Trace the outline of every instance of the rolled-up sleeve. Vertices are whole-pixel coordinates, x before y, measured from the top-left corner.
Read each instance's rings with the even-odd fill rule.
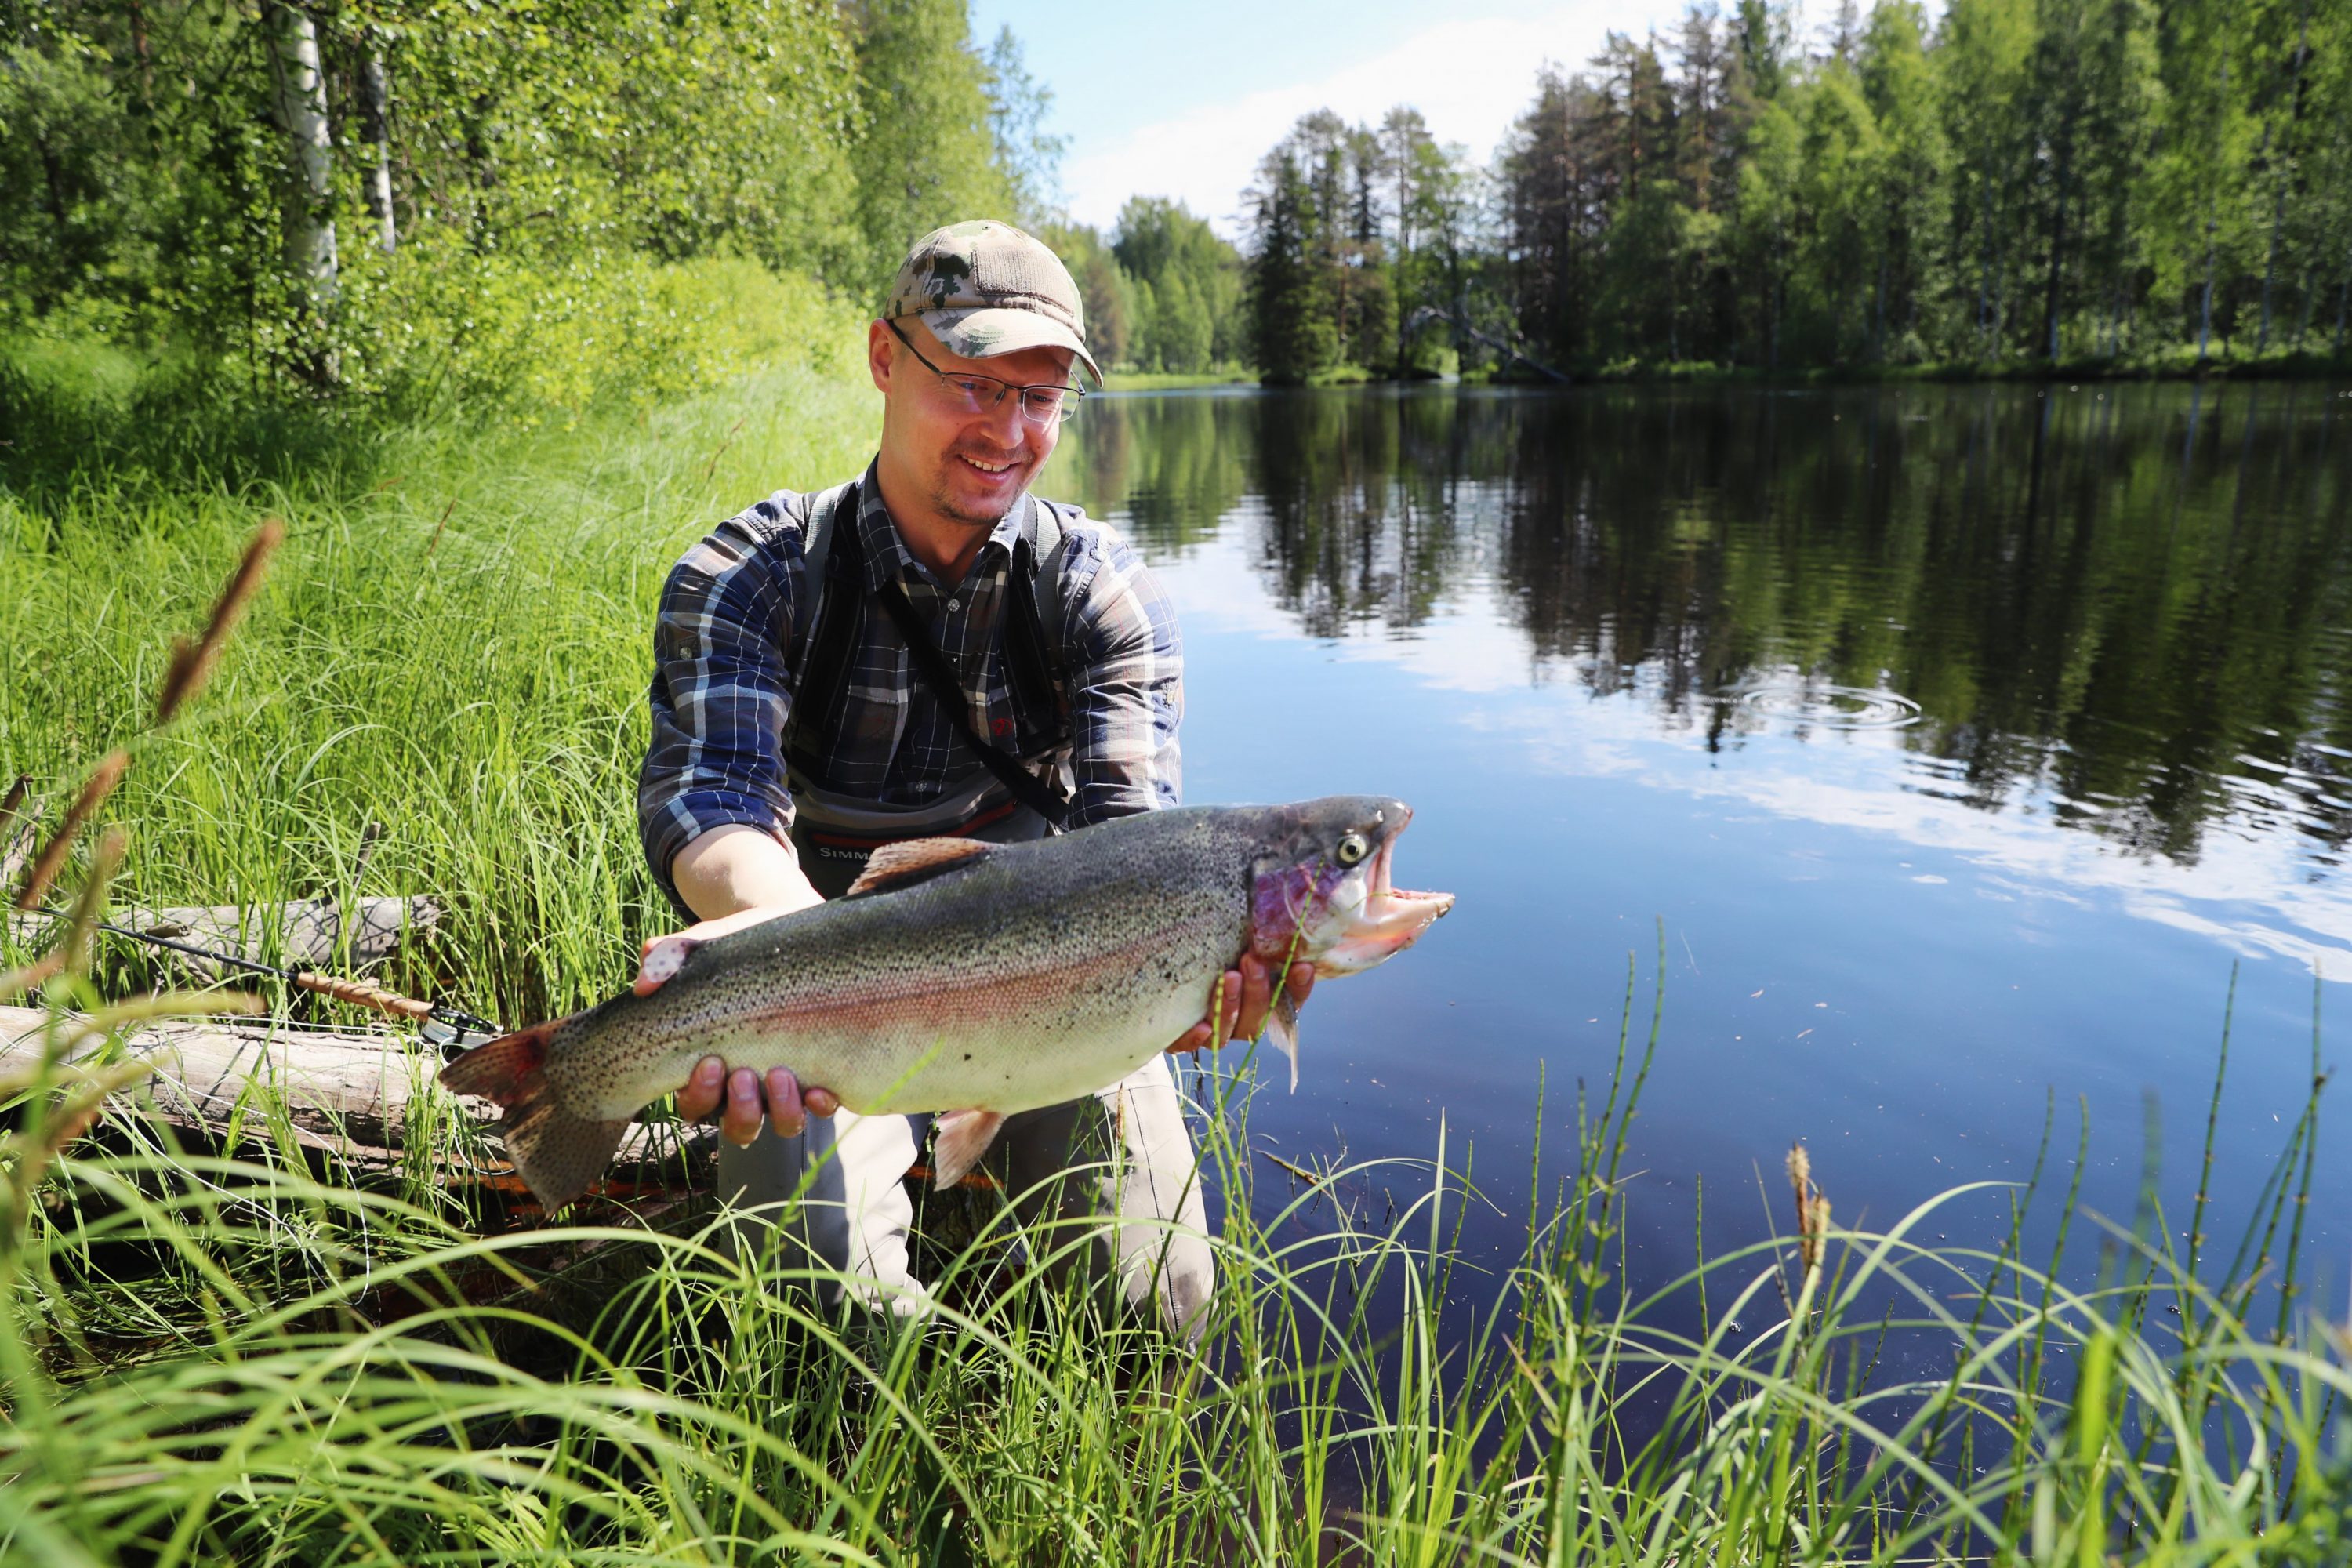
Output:
[[[1097,532],[1068,564],[1064,605],[1072,621],[1065,645],[1070,651],[1069,685],[1074,795],[1070,818],[1073,827],[1181,804],[1180,729],[1183,710],[1181,643],[1174,610],[1156,578],[1132,547],[1114,535]]]
[[[781,528],[782,510],[772,501],[730,521],[687,552],[670,573],[662,594],[655,634],[656,669],[650,688],[651,738],[639,779],[637,804],[641,837],[650,869],[673,904],[678,902],[670,868],[677,853],[694,838],[727,824],[745,823],[782,836],[793,816],[782,745],[793,696],[783,651],[790,639],[799,542],[798,528]]]

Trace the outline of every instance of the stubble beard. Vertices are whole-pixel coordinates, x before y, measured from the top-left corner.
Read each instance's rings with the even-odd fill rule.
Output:
[[[1009,507],[992,511],[966,505],[957,499],[952,480],[953,466],[961,461],[961,453],[951,450],[946,457],[930,499],[933,510],[939,515],[975,528],[993,529],[1009,512]]]

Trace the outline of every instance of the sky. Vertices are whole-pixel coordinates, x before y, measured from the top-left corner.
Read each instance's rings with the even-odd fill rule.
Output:
[[[1483,162],[1531,98],[1537,71],[1546,59],[1580,69],[1610,31],[1667,33],[1683,10],[1682,0],[1482,0],[1453,5],[1399,0],[1200,0],[1179,7],[1061,0],[971,0],[974,37],[984,44],[1008,24],[1021,41],[1031,72],[1055,94],[1048,129],[1069,139],[1061,171],[1065,199],[1074,219],[1108,229],[1130,195],[1176,196],[1232,237],[1239,234],[1242,195],[1259,159],[1300,114],[1327,106],[1351,121],[1374,121],[1399,101],[1418,106],[1440,140],[1460,142]]]

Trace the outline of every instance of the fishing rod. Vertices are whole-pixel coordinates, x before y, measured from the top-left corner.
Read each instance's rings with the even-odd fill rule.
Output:
[[[463,1010],[446,1001],[426,1002],[393,992],[369,980],[338,977],[311,971],[279,966],[100,921],[92,922],[93,929],[243,972],[273,977],[299,989],[420,1024],[426,1038],[451,1057],[474,1043],[508,1033],[502,1026]],[[68,911],[39,908],[20,911],[57,920],[71,920]]]

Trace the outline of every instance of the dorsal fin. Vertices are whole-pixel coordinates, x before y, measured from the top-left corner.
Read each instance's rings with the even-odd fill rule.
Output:
[[[855,897],[875,892],[896,890],[919,884],[984,856],[992,847],[982,842],[961,837],[933,837],[889,843],[876,850],[845,896]]]

